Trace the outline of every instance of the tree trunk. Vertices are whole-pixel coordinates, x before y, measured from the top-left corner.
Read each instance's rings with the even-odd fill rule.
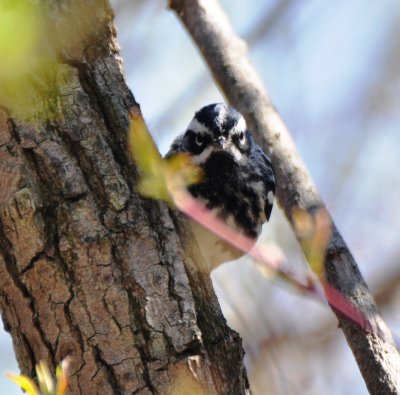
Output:
[[[47,25],[47,42],[42,42],[47,57],[45,71],[32,76],[24,87],[24,112],[17,107],[0,109],[0,309],[6,330],[11,334],[21,372],[34,377],[34,365],[42,359],[53,368],[66,357],[70,357],[70,387],[73,394],[157,394],[172,393],[244,394],[247,386],[240,336],[228,328],[221,312],[209,278],[197,272],[193,261],[201,258],[189,251],[190,239],[183,220],[162,203],[141,198],[135,191],[136,171],[127,154],[126,137],[129,110],[138,106],[124,81],[112,20],[112,13],[106,1],[69,1],[44,0],[40,5]]]

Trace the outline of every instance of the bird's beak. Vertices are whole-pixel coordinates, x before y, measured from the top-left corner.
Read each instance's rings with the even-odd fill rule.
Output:
[[[214,145],[219,148],[224,149],[226,148],[228,142],[224,136],[220,136],[214,139]]]

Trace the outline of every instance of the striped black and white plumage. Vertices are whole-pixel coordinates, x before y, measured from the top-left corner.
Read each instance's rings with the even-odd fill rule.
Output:
[[[166,156],[171,156],[178,152],[184,152],[190,155],[193,162],[203,169],[203,178],[201,182],[190,187],[191,194],[205,203],[207,207],[239,232],[255,240],[261,232],[262,223],[268,221],[272,209],[275,190],[275,176],[270,160],[253,139],[241,114],[231,107],[225,104],[211,104],[204,107],[196,113],[184,134],[176,138]],[[224,262],[237,258],[243,254],[199,225],[192,223],[193,231],[202,254],[207,262],[209,271]]]

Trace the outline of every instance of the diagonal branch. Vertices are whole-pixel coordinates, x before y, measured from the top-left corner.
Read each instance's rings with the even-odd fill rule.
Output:
[[[166,126],[169,127],[176,118],[176,113],[175,109],[189,106],[194,96],[198,98],[202,96],[210,86],[210,79],[206,69],[203,69],[190,83],[178,97],[168,105],[168,106],[154,121],[152,128],[154,131],[165,130]],[[255,46],[263,38],[270,34],[279,24],[289,9],[294,0],[282,0],[264,15],[260,19],[245,35],[245,39],[249,46],[250,47]]]
[[[257,140],[271,157],[276,172],[278,188],[277,194],[278,200],[288,219],[293,226],[292,210],[296,207],[301,207],[312,214],[316,208],[325,207],[285,125],[266,94],[262,83],[247,56],[245,43],[235,34],[226,16],[216,0],[170,0],[170,6],[176,13],[199,48],[212,73],[214,78],[229,101],[233,105],[244,115]],[[327,247],[325,261],[325,274],[327,283],[349,300],[369,321],[371,330],[364,329],[333,308],[369,390],[373,394],[400,394],[400,358],[389,329],[382,318],[352,255],[339,232],[332,222],[332,236]]]

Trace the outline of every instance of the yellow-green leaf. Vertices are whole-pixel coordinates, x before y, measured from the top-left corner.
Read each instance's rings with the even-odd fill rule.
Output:
[[[41,395],[36,385],[33,380],[28,377],[24,375],[19,375],[19,376],[11,374],[12,373],[6,373],[6,376],[16,383],[22,390],[27,392],[30,395]]]
[[[140,178],[138,185],[138,191],[144,196],[167,201],[172,202],[174,193],[180,189],[197,182],[201,179],[201,173],[199,168],[192,163],[189,156],[184,154],[178,154],[167,159],[162,158],[147,128],[139,109],[136,108],[130,112],[130,128],[128,138],[128,144],[130,153],[137,166],[139,172]]]
[[[32,67],[32,61],[39,44],[39,40],[42,33],[42,22],[39,16],[39,6],[30,1],[24,0],[2,0],[0,3],[0,51],[1,55],[0,70],[0,83],[12,79],[18,78]]]
[[[130,112],[130,129],[128,138],[130,151],[139,169],[146,174],[159,174],[162,159],[154,142],[149,132],[139,109],[135,109]]]
[[[324,264],[327,245],[331,236],[331,221],[329,215],[325,209],[320,209],[312,214],[303,209],[295,208],[292,212],[293,221],[296,234],[300,241],[304,252],[311,268],[316,275],[322,280],[325,274],[325,268]]]
[[[62,395],[66,394],[66,393],[68,386],[67,378],[61,365],[58,365],[56,369],[57,386],[56,391],[56,395]]]
[[[42,395],[52,395],[54,392],[54,384],[53,379],[49,370],[47,364],[41,361],[36,366],[36,371],[38,379],[39,385]]]

